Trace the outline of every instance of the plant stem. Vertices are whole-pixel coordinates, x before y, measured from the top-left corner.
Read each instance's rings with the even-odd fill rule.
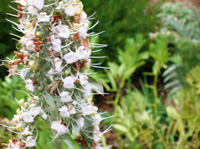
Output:
[[[62,142],[57,139],[59,138],[56,138],[55,141],[55,149],[62,149]]]
[[[157,105],[158,107],[157,103],[158,105],[157,100],[158,96],[157,93],[157,83],[158,77],[158,73],[156,73],[154,79],[154,109],[155,119],[157,116]]]
[[[118,108],[117,107],[122,93],[121,89],[122,90],[124,86],[125,80],[123,79],[120,84],[119,89],[118,88],[114,103],[114,111],[116,118],[118,115]],[[122,146],[122,140],[121,136],[119,132],[117,132],[117,137],[119,148],[120,149],[124,148]]]

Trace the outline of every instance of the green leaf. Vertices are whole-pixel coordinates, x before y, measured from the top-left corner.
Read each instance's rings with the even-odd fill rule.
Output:
[[[43,95],[47,103],[50,107],[52,111],[55,111],[56,110],[56,106],[54,100],[50,94],[46,92],[45,92],[41,95]]]
[[[128,131],[128,129],[124,126],[119,124],[115,124],[113,127],[117,130],[123,133],[127,133]]]
[[[75,149],[72,144],[74,144],[72,142],[67,139],[62,140],[68,145],[68,149]]]
[[[104,90],[102,84],[99,82],[94,78],[90,76],[89,77],[89,85],[93,91],[97,92],[98,93],[103,94],[104,92]]]
[[[107,70],[105,70],[107,74],[109,79],[112,86],[113,91],[114,90],[117,90],[117,85],[115,79],[112,74],[112,73]]]
[[[73,124],[72,122],[72,132],[74,136],[75,134],[75,136],[79,135],[80,128],[79,127],[77,124]]]
[[[113,77],[117,77],[118,72],[119,68],[119,67],[116,63],[110,62],[108,64],[109,68],[110,66],[110,70],[112,74],[113,75],[115,76]]]

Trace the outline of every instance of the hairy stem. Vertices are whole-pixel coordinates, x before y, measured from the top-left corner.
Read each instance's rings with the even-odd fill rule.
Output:
[[[62,142],[57,139],[59,138],[55,139],[55,149],[62,149]]]

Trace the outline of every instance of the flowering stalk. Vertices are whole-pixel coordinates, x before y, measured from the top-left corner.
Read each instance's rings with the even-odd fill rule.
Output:
[[[92,94],[92,90],[100,94],[103,94],[102,86],[84,71],[94,64],[91,63],[91,56],[92,48],[100,48],[107,45],[89,43],[88,37],[99,34],[92,33],[88,34],[88,30],[96,26],[98,23],[89,28],[89,20],[93,18],[87,16],[83,9],[83,4],[78,0],[14,0],[17,5],[17,9],[10,7],[17,11],[19,15],[8,14],[18,17],[18,23],[8,20],[10,22],[14,24],[13,28],[25,35],[23,36],[13,35],[20,38],[17,46],[19,50],[14,52],[16,58],[9,61],[9,76],[19,74],[26,84],[25,88],[31,92],[27,94],[29,97],[27,101],[22,100],[18,101],[20,107],[13,119],[16,125],[18,137],[12,139],[8,145],[8,148],[23,148],[36,146],[37,132],[35,128],[37,117],[39,116],[43,118],[52,130],[56,144],[56,148],[61,148],[61,141],[64,141],[68,146],[72,146],[68,138],[75,136],[75,140],[81,146],[86,146],[90,148],[101,148],[101,135],[109,130],[109,128],[103,132],[100,131],[99,124],[104,118],[97,112],[98,108],[94,106],[91,100]],[[14,128],[9,128],[12,132]],[[19,69],[20,64],[23,68]]]

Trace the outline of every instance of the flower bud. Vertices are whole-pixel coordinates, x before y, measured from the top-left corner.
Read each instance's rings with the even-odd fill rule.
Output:
[[[32,24],[28,22],[25,26],[25,28],[30,29],[32,26]]]
[[[38,31],[37,33],[36,31],[36,36],[41,37],[42,35],[42,33]]]
[[[79,24],[77,23],[75,23],[73,24],[75,29],[78,29],[79,28]]]
[[[67,75],[71,74],[70,73],[68,69],[65,71],[66,76]]]
[[[36,65],[35,61],[29,61],[29,63],[28,63],[30,67],[32,70],[36,70],[37,68],[37,63]]]
[[[18,114],[22,113],[21,112],[19,108],[16,110],[17,115]]]
[[[16,126],[16,130],[20,132],[22,132],[23,131],[22,126],[21,124],[20,124]]]
[[[21,99],[18,103],[20,107],[25,107],[24,99]]]

